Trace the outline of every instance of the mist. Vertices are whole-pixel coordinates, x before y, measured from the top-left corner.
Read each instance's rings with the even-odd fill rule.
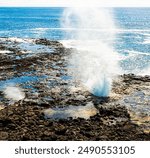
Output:
[[[9,99],[11,101],[15,101],[13,102],[21,100],[25,98],[25,94],[21,88],[14,86],[7,86],[6,88],[5,86],[4,92],[5,98]]]
[[[77,50],[73,50],[69,58],[68,65],[68,73],[72,76],[75,81],[79,82],[85,86],[89,92],[97,96],[108,96],[110,93],[113,79],[116,77],[120,70],[118,62],[118,53],[114,50],[113,46],[115,39],[116,34],[115,33],[116,28],[114,19],[112,15],[112,10],[108,9],[100,8],[66,8],[63,14],[62,20],[62,24],[63,28],[68,28],[66,32],[66,38],[72,41],[69,43]]]

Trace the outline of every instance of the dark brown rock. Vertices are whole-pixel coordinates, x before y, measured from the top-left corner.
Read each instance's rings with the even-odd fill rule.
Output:
[[[35,55],[22,54],[20,49],[17,48],[18,42],[13,43],[14,47],[11,47],[7,42],[0,45],[0,50],[10,50],[14,52],[10,56],[5,54],[0,54],[1,61],[0,64],[0,80],[3,81],[11,79],[15,79],[24,76],[31,77],[31,81],[19,83],[19,87],[23,88],[26,95],[25,99],[19,102],[9,105],[10,103],[8,99],[4,98],[4,94],[0,90],[1,104],[5,106],[4,110],[0,110],[0,140],[48,140],[52,141],[61,140],[94,140],[98,141],[105,140],[150,140],[150,133],[145,130],[142,125],[132,121],[132,116],[126,105],[127,103],[122,104],[121,100],[127,95],[131,96],[133,92],[142,91],[145,99],[148,95],[148,87],[150,83],[150,76],[137,76],[133,74],[126,74],[118,77],[118,79],[113,82],[112,92],[115,96],[105,97],[96,97],[87,91],[85,90],[79,90],[76,92],[70,92],[70,87],[75,85],[74,81],[62,80],[62,76],[67,75],[67,67],[66,69],[68,55],[74,50],[72,49],[66,49],[59,41],[52,41],[45,39],[32,39],[37,44],[43,45],[55,50],[51,53],[47,52],[42,52]],[[98,113],[86,120],[80,116],[81,118],[74,118],[69,116],[68,119],[62,119],[58,120],[50,119],[47,120],[44,114],[44,110],[50,108],[63,108],[67,106],[84,106],[91,101],[97,109]],[[79,84],[75,86],[83,87]],[[143,106],[148,103],[143,102]],[[19,55],[19,58],[15,58]]]

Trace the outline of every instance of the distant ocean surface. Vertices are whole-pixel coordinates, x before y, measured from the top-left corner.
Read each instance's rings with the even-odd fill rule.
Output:
[[[114,8],[113,11],[114,16],[118,30],[116,30],[116,40],[114,44],[114,47],[116,50],[121,55],[121,59],[120,63],[122,67],[126,73],[148,74],[150,74],[150,8]],[[65,35],[65,31],[71,28],[62,28],[60,22],[62,19],[62,15],[64,8],[9,8],[0,8],[0,37],[6,37],[29,38],[47,38],[51,40],[68,40]]]
[[[61,30],[60,21],[64,8],[0,8],[0,36],[8,37],[12,37],[31,38],[39,38],[58,39],[63,39],[63,30]]]

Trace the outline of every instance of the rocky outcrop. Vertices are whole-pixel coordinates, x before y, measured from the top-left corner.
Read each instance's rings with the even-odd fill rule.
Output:
[[[0,120],[0,140],[150,140],[150,126],[149,128],[150,121],[149,116],[150,112],[149,109],[150,95],[149,91],[150,85],[150,76],[136,76],[132,74],[128,74],[120,76],[114,81],[112,91],[108,98],[94,96],[86,90],[86,88],[79,84],[75,84],[70,76],[67,75],[67,57],[71,50],[64,48],[62,44],[57,41],[50,41],[46,39],[30,39],[31,45],[38,45],[39,50],[37,54],[35,51],[29,52],[25,45],[22,49],[19,42],[13,42],[8,39],[4,39],[0,41],[0,48],[5,48],[7,50],[12,47],[13,49],[11,53],[6,53],[0,54],[1,61],[0,66],[0,85],[1,89],[0,94]],[[63,119],[58,115],[57,119],[53,118],[48,119],[45,115],[44,111],[48,109],[57,111],[65,109],[65,107],[80,107],[89,105],[90,104],[96,108],[96,113],[91,112],[91,116],[86,120],[83,116],[74,118],[70,117]],[[9,85],[11,82],[23,89],[25,94],[24,100],[16,102],[13,102],[4,97],[3,89],[5,88],[4,85]],[[39,45],[44,45],[44,48],[39,47]],[[75,108],[77,113],[80,108]],[[49,49],[45,48],[46,47],[51,48]]]

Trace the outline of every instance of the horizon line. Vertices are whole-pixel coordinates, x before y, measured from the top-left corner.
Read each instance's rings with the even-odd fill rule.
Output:
[[[81,8],[85,7],[90,8],[150,8],[150,6],[108,6],[104,7],[100,6],[95,7],[91,6],[93,7],[81,6],[76,6],[74,7]],[[0,6],[0,8],[4,8],[8,7],[13,8],[17,7],[18,8],[25,8],[23,7],[30,8],[48,8],[52,7],[52,8],[56,7],[60,8],[69,7],[67,8],[71,7],[70,8],[73,6]]]

